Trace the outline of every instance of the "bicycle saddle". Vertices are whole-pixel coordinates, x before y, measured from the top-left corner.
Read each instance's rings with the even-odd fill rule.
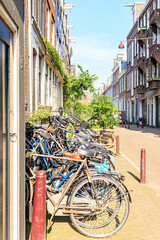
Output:
[[[79,153],[75,153],[65,152],[62,154],[65,156],[67,156],[73,159],[81,160],[82,159]]]
[[[87,148],[80,148],[78,149],[78,153],[86,157],[95,157],[97,153],[97,151],[92,150],[94,149],[89,148],[85,147]]]

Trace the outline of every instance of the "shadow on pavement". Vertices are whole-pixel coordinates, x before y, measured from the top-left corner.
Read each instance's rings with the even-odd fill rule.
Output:
[[[128,129],[128,125],[127,123],[126,129],[133,131],[137,131],[143,133],[150,133],[154,134],[158,137],[159,137],[160,129],[160,128],[153,128],[151,127],[145,126],[142,128],[141,126],[137,127],[137,125],[130,125]],[[120,125],[118,126],[122,128],[122,126]]]
[[[127,171],[134,179],[140,183],[140,178],[139,178],[131,172],[129,171]]]

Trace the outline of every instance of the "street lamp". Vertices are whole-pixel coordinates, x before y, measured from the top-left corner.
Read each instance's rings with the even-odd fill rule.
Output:
[[[124,49],[124,44],[122,42],[124,41],[120,41],[120,43],[118,47],[120,49]]]

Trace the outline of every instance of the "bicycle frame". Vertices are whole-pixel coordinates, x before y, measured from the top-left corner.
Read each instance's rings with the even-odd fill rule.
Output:
[[[81,214],[81,209],[82,208],[78,207],[79,211],[70,210],[70,207],[65,204],[62,204],[62,200],[63,200],[66,194],[69,190],[71,186],[79,175],[80,172],[85,165],[86,171],[86,176],[88,179],[92,187],[93,193],[93,197],[95,200],[97,204],[97,207],[91,209],[94,210],[102,210],[101,204],[99,202],[97,194],[93,183],[91,174],[89,168],[88,169],[87,159],[80,159],[82,160],[73,159],[65,157],[60,157],[48,155],[32,153],[33,156],[50,158],[57,159],[72,161],[74,161],[82,164],[80,164],[78,169],[73,176],[68,182],[66,187],[62,192],[57,202],[56,202],[53,200],[51,192],[55,193],[54,192],[54,191],[55,190],[48,186],[46,188],[47,192],[47,196],[51,202],[54,208],[54,211],[50,219],[50,224],[52,224],[51,221],[54,216],[58,210],[59,209],[63,209],[63,212],[64,214],[75,213]],[[87,208],[87,206],[85,210],[89,210],[91,208]],[[95,169],[93,170],[97,171],[97,173],[99,172]],[[33,185],[31,184],[29,185],[33,187]],[[32,181],[33,181],[33,179],[29,180]],[[71,208],[74,209],[74,207]],[[31,198],[30,201],[31,203]],[[83,209],[84,210],[84,206]],[[83,212],[84,215],[84,211]]]

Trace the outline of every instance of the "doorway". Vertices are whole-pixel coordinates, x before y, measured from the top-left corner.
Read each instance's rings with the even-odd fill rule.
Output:
[[[157,96],[156,99],[156,127],[160,127],[160,96]]]

